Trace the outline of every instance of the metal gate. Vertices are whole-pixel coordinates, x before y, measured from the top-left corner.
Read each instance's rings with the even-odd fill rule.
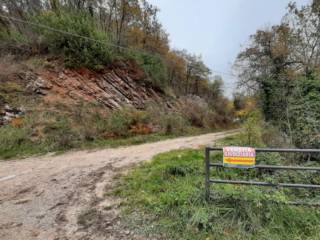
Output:
[[[210,198],[210,184],[225,184],[248,185],[253,186],[272,187],[293,188],[316,189],[320,189],[320,185],[308,184],[286,183],[274,183],[264,182],[250,181],[236,180],[214,179],[210,178],[210,168],[222,168],[225,166],[221,163],[210,163],[210,152],[217,151],[223,151],[223,147],[206,147],[205,150],[205,196],[208,201]],[[286,170],[301,171],[320,171],[320,167],[289,166],[269,165],[255,165],[256,169],[281,170],[280,171]],[[266,152],[270,153],[274,152],[279,153],[292,153],[315,154],[320,153],[320,149],[282,149],[260,148],[256,148],[255,150],[257,154],[259,153]]]

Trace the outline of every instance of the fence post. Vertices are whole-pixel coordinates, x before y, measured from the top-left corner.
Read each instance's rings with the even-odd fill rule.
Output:
[[[208,201],[210,197],[210,150],[207,146],[205,149],[205,199]]]

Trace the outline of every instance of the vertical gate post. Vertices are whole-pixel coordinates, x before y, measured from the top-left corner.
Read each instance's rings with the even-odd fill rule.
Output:
[[[205,149],[205,199],[208,201],[210,197],[210,150],[207,146]]]

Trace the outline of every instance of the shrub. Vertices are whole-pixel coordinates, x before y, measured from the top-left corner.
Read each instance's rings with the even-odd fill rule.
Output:
[[[140,124],[146,124],[148,121],[149,116],[146,112],[137,110],[132,108],[122,108],[124,109],[120,109],[113,112],[112,113],[108,121],[108,131],[113,134],[120,137],[126,137],[135,132],[131,131],[132,127],[136,126]]]
[[[293,95],[290,101],[290,121],[292,130],[293,140],[295,144],[299,147],[306,148],[319,148],[320,146],[320,83],[320,73],[317,75],[311,76],[308,78],[304,78],[299,81],[296,87]]]
[[[203,125],[204,123],[205,128],[212,129],[217,129],[223,127],[221,124],[220,118],[221,117],[212,110],[210,108],[206,113],[203,120]]]
[[[131,133],[135,135],[146,135],[152,133],[152,129],[151,129],[150,125],[139,123],[137,124],[132,126],[130,130],[130,134]]]
[[[43,133],[45,134],[45,138],[41,140],[44,142],[48,149],[48,151],[66,150],[77,146],[77,142],[79,141],[79,137],[78,135],[71,126],[71,123],[69,119],[64,116],[58,116],[54,118],[54,121],[49,125],[45,125]]]
[[[93,141],[98,139],[103,136],[103,135],[108,129],[108,111],[99,111],[99,107],[92,104],[81,103],[81,104],[73,108],[72,115],[73,127],[76,130],[82,141]]]
[[[26,43],[28,42],[28,38],[24,35],[15,30],[11,30],[7,31],[4,29],[0,29],[0,40],[4,42],[15,43]]]
[[[180,110],[184,117],[189,120],[192,125],[196,127],[205,127],[205,118],[209,109],[209,107],[207,103],[201,98],[197,96],[190,96],[183,98],[181,101],[181,110]]]
[[[191,125],[189,121],[182,115],[179,109],[176,110],[178,111],[169,110],[165,105],[161,105],[156,103],[150,103],[147,107],[147,111],[148,113],[150,118],[150,122],[163,133],[168,134],[173,134],[180,135],[189,132]]]
[[[0,135],[1,139],[0,144],[0,155],[3,156],[8,157],[10,156],[10,152],[15,151],[17,147],[18,148],[25,144],[28,140],[28,133],[26,129],[18,128],[13,127],[8,125],[9,126],[6,126],[0,127]]]
[[[44,23],[49,27],[73,34],[74,35],[63,34],[48,29],[40,28],[34,30],[40,34],[40,38],[45,45],[48,46],[50,52],[61,54],[62,53],[65,58],[66,66],[73,67],[84,66],[98,70],[103,68],[104,65],[110,63],[112,59],[112,52],[108,45],[110,41],[107,35],[103,32],[99,31],[91,16],[84,12],[78,11],[73,12],[71,11],[65,11],[61,10],[61,12],[42,12],[38,15],[32,17],[34,22],[38,22],[39,24]],[[78,35],[97,40],[95,41],[75,36]]]
[[[259,146],[263,144],[262,141],[262,126],[261,128],[262,120],[261,113],[257,111],[253,111],[255,112],[250,113],[247,119],[243,125],[244,130],[242,134],[243,143],[244,145],[255,146]]]
[[[167,69],[166,64],[165,64],[163,59],[158,55],[154,55],[146,53],[140,53],[136,52],[134,53],[130,53],[132,54],[128,57],[134,59],[147,75],[148,79],[145,79],[146,83],[160,90],[164,91],[167,86],[168,86],[167,73]]]
[[[286,148],[293,147],[288,141],[287,137],[280,129],[280,128],[269,123],[264,123],[262,127],[263,127],[262,136],[261,134],[262,140],[268,147],[275,147],[277,148],[282,147]]]
[[[0,159],[6,159],[19,156],[19,157],[23,157],[29,155],[36,154],[42,152],[46,152],[42,143],[38,141],[33,141],[32,134],[33,129],[27,125],[28,118],[27,120],[24,119],[23,123],[20,127],[16,127],[9,125],[0,127]]]
[[[114,112],[113,112],[108,122],[108,129],[109,131],[117,136],[126,136],[129,134],[129,130],[132,122],[132,119],[130,119],[130,115],[129,112],[125,111],[118,110]]]
[[[179,110],[184,117],[190,122],[192,126],[199,128],[214,129],[226,127],[231,125],[232,114],[228,107],[226,106],[228,102],[224,102],[223,106],[219,106],[216,103],[214,106],[210,105],[202,98],[198,96],[190,96],[180,99]]]
[[[162,132],[163,130],[165,134],[182,134],[187,132],[188,131],[188,127],[190,127],[190,124],[184,117],[177,113],[170,113],[160,117]]]

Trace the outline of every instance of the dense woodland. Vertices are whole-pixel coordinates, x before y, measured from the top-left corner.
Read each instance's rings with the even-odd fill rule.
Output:
[[[210,81],[210,70],[203,62],[200,56],[189,53],[185,50],[170,50],[168,35],[163,28],[157,17],[159,9],[144,0],[61,0],[18,0],[4,0],[0,9],[0,24],[1,28],[0,37],[2,42],[6,40],[12,44],[13,40],[17,43],[29,47],[32,53],[59,53],[64,57],[67,65],[71,67],[84,66],[98,70],[116,59],[133,59],[139,63],[149,76],[153,85],[164,90],[173,89],[175,93],[185,95],[190,94],[201,95],[209,100],[222,96],[222,81]],[[76,35],[83,36],[87,38],[76,37]],[[31,25],[25,22],[37,23]],[[72,35],[64,34],[63,32],[71,33]],[[41,27],[35,24],[46,25]],[[10,18],[3,17],[8,15]]]
[[[76,106],[59,102],[47,104],[37,95],[33,101],[34,94],[18,82],[12,82],[10,76],[4,72],[0,73],[0,81],[4,84],[0,85],[0,127],[5,104],[25,109],[25,116],[0,128],[2,144],[0,144],[0,156],[4,157],[61,150],[82,146],[83,143],[100,144],[106,140],[108,145],[114,139],[156,134],[171,135],[193,134],[216,129],[231,127],[233,123],[233,111],[232,102],[223,95],[223,80],[219,77],[213,77],[211,71],[205,64],[200,55],[192,54],[186,50],[170,49],[168,35],[158,19],[159,9],[144,0],[17,0],[5,0],[0,2],[0,55],[5,64],[11,61],[11,73],[27,72],[25,66],[34,73],[40,68],[48,69],[59,66],[75,71],[85,69],[101,74],[106,70],[114,71],[118,66],[144,73],[134,81],[151,92],[155,90],[160,95],[162,100],[154,102],[145,102],[143,108],[124,107],[120,109],[110,109],[105,106],[90,106],[91,102],[83,103],[81,97]],[[56,72],[64,70],[59,68]],[[167,102],[171,108],[166,107]]]
[[[257,101],[262,110],[265,120],[278,127],[286,136],[290,143],[300,147],[320,147],[320,100],[320,0],[314,0],[311,4],[298,8],[295,3],[289,4],[286,14],[279,25],[272,26],[268,28],[259,30],[251,36],[248,45],[238,56],[235,66],[239,73],[239,85],[248,91]]]

